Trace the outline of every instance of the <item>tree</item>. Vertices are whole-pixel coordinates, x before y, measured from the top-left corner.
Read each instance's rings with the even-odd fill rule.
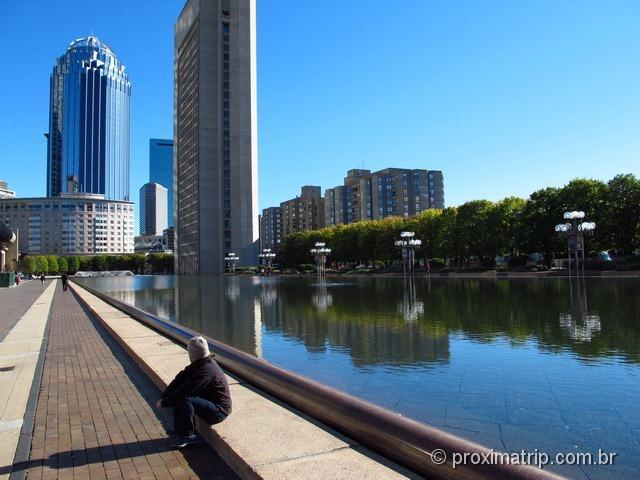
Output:
[[[491,249],[490,235],[494,233],[488,231],[488,217],[493,205],[490,201],[484,200],[476,200],[465,203],[457,208],[458,213],[457,218],[457,235],[460,240],[460,245],[461,259],[468,263],[472,257],[476,256],[481,259],[485,259],[494,255],[494,253]]]
[[[59,269],[58,265],[57,258],[55,255],[51,255],[47,257],[48,267],[48,273],[54,275],[58,273]]]
[[[79,257],[75,256],[73,256],[68,258],[68,270],[70,274],[75,274],[80,268],[80,261]]]
[[[84,271],[88,271],[92,270],[93,258],[94,257],[84,256],[82,257],[77,257],[79,261],[79,270]]]
[[[488,213],[487,222],[487,227],[489,250],[494,255],[505,255],[510,256],[524,253],[521,248],[518,240],[522,226],[522,218],[526,203],[522,198],[514,197],[508,197],[494,204]]]
[[[174,259],[172,254],[158,253],[153,253],[146,257],[146,261],[150,268],[151,273],[173,273],[173,263]]]
[[[539,252],[550,258],[555,253],[563,253],[566,247],[555,231],[555,226],[562,221],[563,207],[559,197],[560,191],[556,188],[545,188],[532,193],[526,204],[522,214],[522,221],[521,238],[519,244],[519,249],[525,253]]]
[[[621,254],[631,254],[640,244],[640,180],[630,173],[625,175],[618,175],[608,182],[607,189],[603,204],[604,214],[600,222],[596,224],[596,232],[601,232],[604,249],[614,248]]]
[[[36,258],[32,256],[28,255],[27,255],[22,258],[21,263],[22,272],[32,274],[36,272],[37,265],[36,262]]]
[[[48,261],[46,257],[44,256],[38,256],[36,259],[36,272],[45,274],[48,272],[49,268]]]
[[[97,271],[106,271],[108,268],[108,256],[103,254],[101,254],[93,257],[91,264],[92,270]]]
[[[67,259],[64,257],[59,257],[58,260],[58,268],[61,273],[66,272],[68,272],[69,268]]]

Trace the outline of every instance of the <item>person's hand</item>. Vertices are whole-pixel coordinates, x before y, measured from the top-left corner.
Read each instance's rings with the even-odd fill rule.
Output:
[[[162,399],[158,399],[156,403],[156,407],[160,409],[161,408],[163,408]]]

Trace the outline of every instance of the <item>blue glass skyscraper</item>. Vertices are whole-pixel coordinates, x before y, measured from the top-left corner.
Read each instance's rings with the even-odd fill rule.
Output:
[[[167,196],[168,204],[167,208],[168,216],[167,222],[169,228],[174,226],[174,199],[173,176],[173,148],[174,144],[172,139],[150,139],[149,162],[149,178],[151,183],[158,183],[167,189]]]
[[[108,46],[93,36],[74,40],[67,49],[66,53],[57,59],[50,81],[50,118],[48,139],[47,196],[54,196],[75,192],[104,194],[108,200],[129,200],[130,196],[130,124],[129,120],[131,87],[125,68]]]

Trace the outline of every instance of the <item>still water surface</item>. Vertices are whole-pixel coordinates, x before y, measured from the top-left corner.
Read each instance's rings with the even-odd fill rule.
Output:
[[[200,277],[138,276],[134,277],[79,279],[91,286],[152,313],[184,325],[271,362],[435,426],[502,451],[541,451],[553,455],[559,452],[598,452],[598,448],[617,454],[613,466],[555,466],[549,468],[572,478],[640,478],[640,279],[591,278],[581,282],[564,278],[532,279],[416,279],[412,283],[398,277],[330,278],[322,285],[312,277]]]

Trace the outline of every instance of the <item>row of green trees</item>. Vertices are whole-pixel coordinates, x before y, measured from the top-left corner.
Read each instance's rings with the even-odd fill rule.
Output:
[[[547,258],[566,255],[566,241],[554,232],[555,225],[563,222],[564,211],[583,210],[586,214],[586,220],[596,222],[596,231],[587,241],[588,251],[614,250],[620,255],[630,255],[640,244],[640,180],[632,174],[617,176],[608,182],[586,179],[575,179],[562,188],[546,188],[535,192],[527,199],[509,197],[499,201],[477,200],[441,210],[428,210],[411,218],[392,217],[375,221],[365,221],[329,227],[318,230],[297,232],[286,237],[278,253],[278,261],[285,266],[294,267],[312,261],[309,251],[316,241],[325,241],[332,250],[330,261],[341,262],[367,262],[378,261],[389,262],[400,258],[400,253],[394,242],[403,230],[415,231],[417,238],[422,240],[422,246],[416,253],[416,258],[448,258],[458,265],[468,264],[472,259],[491,260],[497,255],[515,256],[535,252],[542,253]]]
[[[83,256],[39,256],[25,255],[20,262],[21,269],[23,273],[39,274],[43,273],[53,275],[65,272],[73,275],[78,271],[94,271],[129,270],[135,273],[173,273],[173,254],[155,253],[147,256],[140,254]]]

